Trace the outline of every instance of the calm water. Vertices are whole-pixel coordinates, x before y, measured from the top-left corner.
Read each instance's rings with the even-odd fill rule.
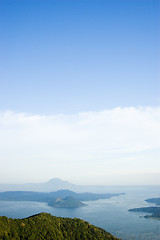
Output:
[[[47,212],[53,215],[63,217],[77,217],[86,220],[95,225],[103,228],[111,233],[116,236],[125,240],[160,240],[160,220],[148,219],[142,217],[147,214],[144,213],[138,213],[128,212],[128,209],[136,207],[149,206],[152,205],[143,201],[147,198],[160,197],[160,187],[126,187],[120,188],[107,188],[108,192],[126,192],[126,195],[122,195],[118,197],[114,197],[110,199],[86,202],[88,205],[82,208],[72,209],[63,209],[53,208],[48,206],[44,203],[32,202],[8,202],[0,201],[0,215],[15,218],[22,218],[27,217],[40,212]]]

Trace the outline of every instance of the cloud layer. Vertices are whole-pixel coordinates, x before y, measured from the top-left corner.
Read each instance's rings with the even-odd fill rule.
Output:
[[[17,113],[9,111],[4,112],[0,112],[0,153],[1,165],[0,172],[0,182],[17,181],[42,181],[54,177],[59,177],[80,183],[123,184],[146,184],[156,184],[160,179],[156,178],[149,178],[146,176],[156,176],[160,171],[160,165],[159,161],[160,153],[160,107],[149,108],[145,107],[129,107],[127,108],[117,108],[96,112],[83,112],[72,115],[54,115],[46,116],[34,115],[23,113]],[[142,176],[135,180],[134,176]]]

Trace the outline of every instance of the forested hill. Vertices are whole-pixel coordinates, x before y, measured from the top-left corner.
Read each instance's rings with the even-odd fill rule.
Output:
[[[5,240],[62,240],[98,240],[96,239],[103,240],[119,240],[113,236],[109,233],[102,229],[89,224],[89,223],[80,219],[75,219],[55,217],[47,213],[41,213],[24,219],[13,219],[5,217],[0,217],[0,239]]]

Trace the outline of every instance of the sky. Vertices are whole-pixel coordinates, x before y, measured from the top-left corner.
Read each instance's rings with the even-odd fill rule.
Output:
[[[125,185],[131,184],[145,185],[160,184],[160,30],[160,0],[154,0],[9,0],[0,0],[0,166],[0,183],[11,183],[42,182],[57,177],[78,184]]]

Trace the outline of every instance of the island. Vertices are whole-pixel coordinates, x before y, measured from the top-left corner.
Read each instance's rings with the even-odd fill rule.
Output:
[[[101,199],[105,199],[120,195],[125,193],[108,193],[104,194],[84,193],[78,193],[68,190],[59,190],[57,191],[48,193],[44,192],[21,191],[13,191],[1,192],[0,195],[0,200],[3,201],[27,201],[46,202],[49,206],[56,207],[71,208],[82,207],[86,205],[86,204],[82,202],[89,201],[93,201]]]
[[[157,205],[160,205],[160,198],[149,198],[151,199],[147,199],[144,201],[151,203],[153,203]]]
[[[67,196],[69,197],[61,198],[53,199],[48,202],[48,205],[53,207],[62,208],[74,208],[86,206],[87,205],[83,203],[77,199],[71,196]]]
[[[74,240],[87,240],[91,239],[112,240],[119,240],[115,237],[109,233],[102,229],[94,226],[83,220],[75,218],[74,219],[57,217],[51,215],[47,213],[41,213],[30,217],[22,219],[15,219],[4,217],[0,217],[0,239],[8,240],[12,239],[13,240],[19,239],[24,240],[28,239],[31,240],[39,239],[37,240],[63,240],[67,239]]]
[[[152,213],[149,215],[143,216],[146,218],[152,218],[159,219],[160,221],[160,207],[156,206],[150,206],[152,207],[148,207],[136,208],[130,209],[127,211],[136,212],[141,212]],[[151,199],[146,199],[145,201],[150,203],[154,203],[156,205],[160,205],[160,198],[149,198]]]
[[[143,217],[147,218],[151,218],[160,219],[160,207],[144,207],[140,208],[136,208],[130,209],[127,211],[138,212],[142,212],[151,213],[151,215],[147,215]]]

